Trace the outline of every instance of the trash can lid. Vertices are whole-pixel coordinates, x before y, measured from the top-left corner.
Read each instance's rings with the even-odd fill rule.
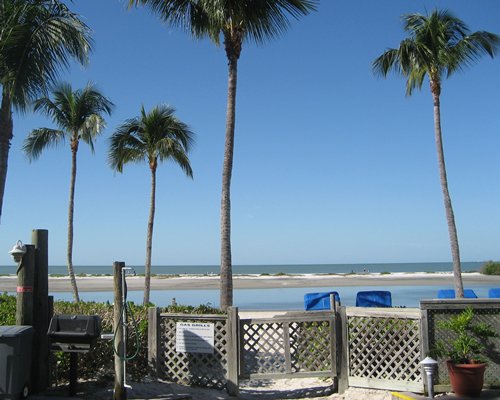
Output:
[[[22,325],[18,325],[14,326],[0,326],[0,337],[14,337],[22,335],[31,333],[33,331],[33,327],[32,326]]]

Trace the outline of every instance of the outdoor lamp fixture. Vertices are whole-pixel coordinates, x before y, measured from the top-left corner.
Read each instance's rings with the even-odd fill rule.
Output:
[[[18,240],[16,244],[9,253],[13,258],[14,260],[18,265],[18,271],[16,272],[19,272],[19,268],[24,255],[26,253],[26,249],[25,245],[23,245],[21,240]]]
[[[435,398],[434,397],[433,379],[433,375],[435,368],[438,364],[436,360],[435,360],[430,357],[427,357],[418,364],[422,365],[424,370],[426,374],[427,379],[428,397],[431,399]]]

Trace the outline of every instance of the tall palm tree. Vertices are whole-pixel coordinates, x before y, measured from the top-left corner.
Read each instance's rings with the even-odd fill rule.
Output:
[[[131,162],[139,163],[144,162],[149,166],[151,173],[151,184],[150,207],[147,230],[145,273],[145,285],[143,302],[146,306],[150,301],[150,291],[152,244],[155,209],[156,187],[156,173],[159,162],[171,160],[178,164],[188,177],[192,177],[193,175],[188,156],[194,140],[193,135],[188,126],[176,118],[174,108],[164,105],[154,107],[148,114],[142,106],[140,116],[128,120],[117,129],[110,139],[109,160],[111,167],[119,172],[123,172],[124,165]]]
[[[94,151],[94,140],[102,131],[105,126],[103,114],[111,114],[113,103],[99,92],[94,85],[90,83],[83,89],[73,91],[71,85],[67,83],[61,83],[53,89],[53,99],[46,97],[36,100],[34,104],[34,110],[39,111],[49,117],[61,129],[41,128],[33,130],[24,141],[23,149],[30,160],[36,160],[45,148],[57,145],[68,139],[71,152],[71,172],[69,196],[68,224],[67,266],[75,302],[80,301],[72,263],[73,247],[73,224],[75,187],[77,167],[77,153],[80,141],[84,142],[89,145],[92,152]]]
[[[33,100],[42,95],[47,87],[55,83],[60,71],[69,67],[70,59],[75,59],[85,65],[91,46],[90,29],[59,0],[0,0],[0,78],[1,92],[0,121],[0,214],[1,216],[8,164],[10,144],[13,137],[13,124],[12,115],[13,107],[22,112],[26,110]]]
[[[148,7],[164,21],[178,27],[185,29],[197,38],[209,38],[219,47],[222,38],[228,62],[228,88],[224,155],[222,177],[221,216],[221,231],[220,306],[224,310],[233,303],[232,265],[231,246],[230,189],[233,161],[237,78],[237,67],[244,40],[252,40],[258,43],[262,43],[267,39],[273,38],[286,31],[289,25],[288,15],[297,18],[306,15],[311,11],[315,10],[318,0],[257,0],[235,1],[203,0],[129,0],[130,5],[144,5]]]
[[[373,70],[385,77],[391,70],[402,75],[406,78],[406,94],[410,96],[415,88],[420,89],[426,76],[429,80],[434,110],[434,129],[438,160],[440,180],[444,201],[452,255],[455,288],[457,297],[463,297],[463,288],[458,237],[453,209],[448,187],[442,138],[440,103],[440,97],[443,79],[475,62],[484,54],[494,57],[499,41],[499,36],[482,30],[471,34],[466,24],[448,11],[436,10],[429,15],[411,14],[403,15],[404,29],[410,36],[401,42],[398,48],[392,48],[386,51],[373,62]]]

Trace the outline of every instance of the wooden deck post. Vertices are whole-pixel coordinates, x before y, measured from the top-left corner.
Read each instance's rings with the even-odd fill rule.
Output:
[[[238,366],[239,362],[238,345],[238,330],[239,328],[238,307],[228,307],[227,313],[227,355],[228,359],[227,364],[227,384],[226,388],[227,392],[230,396],[239,396],[239,370]]]
[[[36,354],[32,361],[36,367],[35,375],[32,380],[33,392],[40,392],[46,390],[49,386],[49,358],[50,354],[49,343],[49,339],[47,333],[50,321],[49,316],[48,277],[48,230],[42,229],[32,229],[31,239],[35,249],[35,270],[34,293],[33,299],[34,303],[33,308],[33,321],[35,332],[36,340],[33,344],[37,347]]]
[[[339,312],[339,317],[337,333],[338,349],[340,350],[337,352],[338,356],[339,373],[338,376],[338,393],[343,394],[348,388],[348,358],[349,354],[348,349],[349,344],[348,339],[348,324],[346,310],[346,306],[342,306],[338,308]]]
[[[113,319],[114,339],[113,345],[115,350],[114,360],[115,370],[115,378],[114,385],[113,400],[127,400],[127,393],[124,382],[125,382],[124,369],[124,344],[124,335],[122,321],[122,295],[123,291],[122,282],[122,270],[125,266],[125,262],[114,262],[113,265],[114,289],[114,315]]]
[[[160,310],[156,307],[150,307],[148,310],[148,362],[149,374],[152,378],[157,379],[159,378],[159,364],[160,362],[159,357],[158,346],[160,331],[159,318]]]
[[[33,325],[33,291],[35,275],[35,249],[33,245],[25,245],[26,251],[19,266],[17,274],[17,284],[16,325]]]

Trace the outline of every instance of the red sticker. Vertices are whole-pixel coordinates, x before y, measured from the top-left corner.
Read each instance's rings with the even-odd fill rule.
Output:
[[[31,286],[17,286],[17,293],[32,292],[33,292],[33,287]]]

